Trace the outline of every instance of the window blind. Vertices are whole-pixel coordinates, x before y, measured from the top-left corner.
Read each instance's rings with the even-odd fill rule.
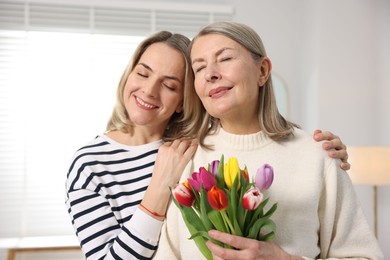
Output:
[[[83,1],[71,0],[67,1],[61,0],[55,1],[51,0],[31,0],[27,1],[20,0],[6,1],[0,0],[0,28],[34,31],[65,31],[91,33],[108,34],[140,35],[145,36],[160,30],[169,30],[192,37],[200,28],[210,22],[220,20],[231,20],[233,13],[233,9],[230,5],[213,3],[213,1],[208,1],[208,3],[199,3],[188,1],[171,2],[167,1],[154,2],[150,1],[123,1],[95,0]]]

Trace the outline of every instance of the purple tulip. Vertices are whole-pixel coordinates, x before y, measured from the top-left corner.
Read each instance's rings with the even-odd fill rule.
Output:
[[[271,185],[273,181],[274,177],[274,174],[272,166],[268,164],[264,164],[263,166],[258,169],[255,178],[255,183],[257,187],[261,190],[263,190],[268,189]]]
[[[212,162],[210,166],[210,172],[213,176],[217,176],[218,172],[218,169],[220,161],[219,160],[216,160],[212,161]]]
[[[191,177],[192,178],[188,178],[188,181],[191,186],[197,191],[199,192],[200,190],[201,185],[203,184],[204,189],[207,191],[209,191],[216,183],[215,177],[203,167],[199,167],[199,172],[194,172]]]

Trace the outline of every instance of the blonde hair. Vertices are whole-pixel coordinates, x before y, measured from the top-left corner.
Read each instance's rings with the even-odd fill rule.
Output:
[[[106,128],[107,131],[118,130],[131,134],[133,131],[133,124],[129,118],[129,116],[124,104],[123,95],[127,79],[129,75],[133,70],[148,47],[155,43],[163,43],[176,50],[182,53],[183,58],[185,61],[185,73],[183,90],[184,96],[189,89],[194,89],[193,85],[194,79],[189,56],[189,48],[190,40],[185,36],[180,34],[176,34],[166,31],[161,31],[152,35],[140,43],[121,77],[117,90],[116,97],[116,102],[111,117],[108,121]],[[185,125],[184,116],[185,111],[178,113],[174,113],[168,123],[162,139],[167,141],[176,139],[182,137],[182,131]],[[183,100],[183,107],[186,107],[186,101]]]
[[[260,90],[258,99],[259,103],[259,109],[258,113],[261,130],[275,141],[282,141],[293,135],[294,127],[300,127],[294,123],[288,121],[279,113],[276,102],[271,76]],[[193,45],[199,37],[209,34],[218,34],[223,35],[235,41],[243,46],[250,52],[253,59],[257,61],[263,57],[267,56],[264,46],[260,37],[253,29],[246,25],[234,22],[226,21],[221,21],[210,24],[203,28],[193,39],[190,45],[190,54]],[[205,109],[193,88],[188,91],[184,96],[184,100],[192,100],[191,115],[193,119],[192,125],[198,134],[199,143],[204,146],[204,138],[209,134],[217,129],[220,123],[220,120],[211,116]],[[197,100],[194,100],[195,96]]]

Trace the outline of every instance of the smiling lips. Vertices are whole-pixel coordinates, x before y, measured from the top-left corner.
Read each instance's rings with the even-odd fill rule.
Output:
[[[136,96],[135,98],[136,102],[137,105],[142,108],[151,109],[157,108],[157,106],[151,104],[144,101],[140,98]]]
[[[217,87],[219,88],[212,89],[209,93],[209,97],[214,98],[218,98],[222,96],[231,89],[233,88],[231,87]]]

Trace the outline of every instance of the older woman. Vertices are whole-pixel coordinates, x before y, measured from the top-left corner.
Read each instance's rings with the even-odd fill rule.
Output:
[[[230,245],[235,249],[222,248],[208,240],[207,245],[215,259],[383,259],[383,255],[359,205],[353,186],[347,174],[338,167],[339,162],[328,157],[317,143],[294,123],[288,121],[279,113],[276,104],[270,75],[272,66],[260,38],[254,30],[242,24],[231,22],[218,22],[205,26],[193,40],[190,51],[193,70],[195,74],[195,88],[186,95],[184,100],[199,96],[192,104],[195,129],[199,132],[199,147],[183,175],[182,180],[188,178],[192,172],[225,154],[225,158],[236,157],[239,162],[246,165],[250,174],[254,174],[259,166],[265,163],[271,164],[276,172],[274,182],[268,192],[271,202],[278,202],[278,208],[273,217],[277,227],[276,238],[271,242],[263,242],[222,233],[214,230],[209,232],[210,237]],[[189,240],[190,235],[177,207],[173,204],[169,207],[155,259],[203,259],[193,240]]]

